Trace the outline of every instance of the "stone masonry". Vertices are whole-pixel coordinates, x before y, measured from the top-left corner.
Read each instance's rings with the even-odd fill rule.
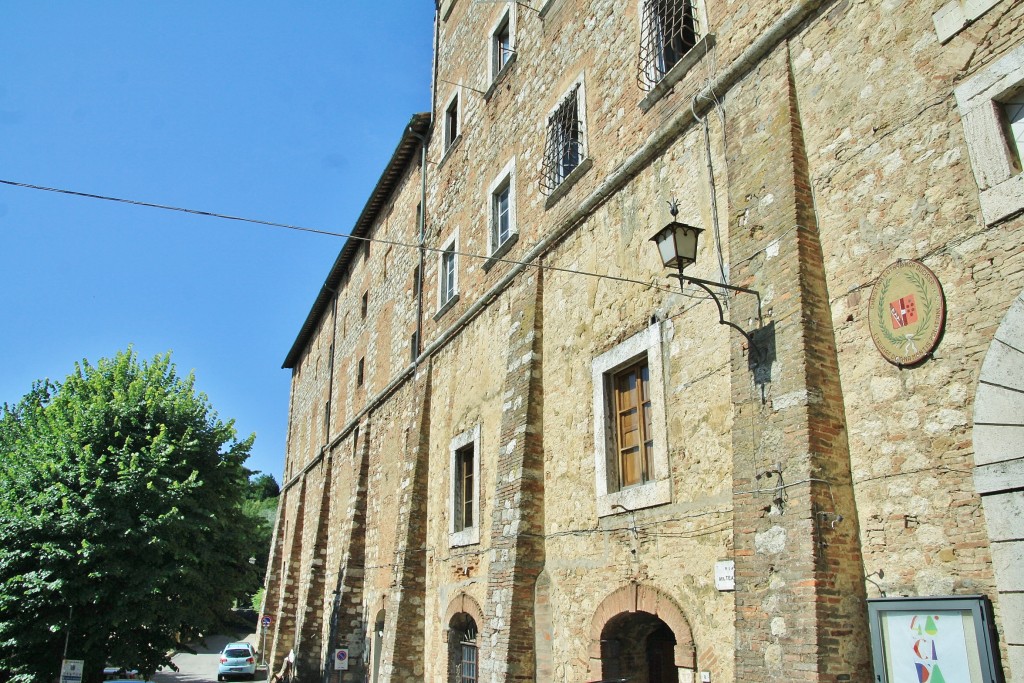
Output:
[[[293,651],[299,681],[583,683],[625,676],[638,681],[875,681],[869,605],[883,598],[979,596],[992,608],[993,670],[1007,682],[1024,680],[1021,429],[1024,398],[1024,187],[1021,172],[1024,129],[1013,109],[1024,87],[1024,4],[1010,0],[690,0],[525,0],[517,2],[439,0],[436,31],[431,112],[413,115],[319,293],[284,363],[292,377],[285,478],[267,575],[268,656],[276,672]],[[889,364],[871,342],[868,299],[882,269],[903,258],[920,261],[937,275],[946,301],[945,324],[936,349],[912,367]],[[669,201],[678,205],[678,220],[703,228],[697,258],[685,275],[756,291],[717,289],[722,315],[703,289],[669,277],[648,239],[671,220]],[[680,12],[693,24],[675,67],[656,71],[671,54],[656,47]],[[642,433],[647,448],[640,483],[623,485],[628,425]],[[348,650],[348,670],[333,668],[336,649]],[[632,376],[643,399],[630,408]]]

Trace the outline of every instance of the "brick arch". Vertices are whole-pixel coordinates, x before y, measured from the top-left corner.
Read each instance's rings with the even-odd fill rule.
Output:
[[[671,629],[676,639],[674,658],[676,667],[691,670],[696,670],[696,658],[695,647],[689,622],[676,602],[667,594],[652,586],[633,583],[621,587],[607,596],[597,608],[592,619],[590,634],[589,657],[591,678],[601,678],[601,638],[605,627],[610,620],[623,613],[644,612],[656,616]]]
[[[476,621],[478,632],[483,630],[484,618],[483,613],[479,605],[474,598],[465,593],[460,593],[450,602],[445,614],[442,624],[445,628],[443,630],[443,637],[446,642],[448,638],[448,627],[454,616],[460,613],[466,613]]]

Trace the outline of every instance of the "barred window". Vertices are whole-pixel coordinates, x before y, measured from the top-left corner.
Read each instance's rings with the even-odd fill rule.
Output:
[[[478,679],[478,662],[479,658],[477,625],[471,616],[465,613],[459,613],[452,618],[449,624],[448,649],[449,668],[448,681],[452,683],[476,683]]]
[[[544,172],[542,180],[542,190],[548,195],[563,182],[566,178],[586,157],[585,145],[583,137],[583,125],[580,114],[581,109],[579,100],[580,86],[576,85],[549,118],[547,125],[547,139],[544,157]]]
[[[638,71],[638,84],[643,91],[651,90],[697,42],[700,33],[692,0],[643,0],[641,38]]]

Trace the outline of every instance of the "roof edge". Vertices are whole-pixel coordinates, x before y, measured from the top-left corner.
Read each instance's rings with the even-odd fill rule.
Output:
[[[430,129],[431,113],[418,113],[413,115],[405,128],[396,148],[367,201],[350,234],[355,237],[365,237],[396,188],[402,173],[415,158],[416,153]],[[343,278],[349,266],[362,244],[360,240],[347,239],[319,291],[311,309],[305,320],[282,365],[282,369],[294,369],[304,349]]]

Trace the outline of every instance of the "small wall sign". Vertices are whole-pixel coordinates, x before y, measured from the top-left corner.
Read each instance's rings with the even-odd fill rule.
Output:
[[[731,560],[717,561],[715,567],[715,579],[716,589],[720,591],[731,591],[735,590],[735,562]]]
[[[919,261],[907,260],[897,262],[889,266],[881,273],[871,293],[868,320],[871,336],[881,355],[891,363],[900,366],[913,365],[928,356],[936,347],[945,322],[945,303],[941,285],[932,271]]]

